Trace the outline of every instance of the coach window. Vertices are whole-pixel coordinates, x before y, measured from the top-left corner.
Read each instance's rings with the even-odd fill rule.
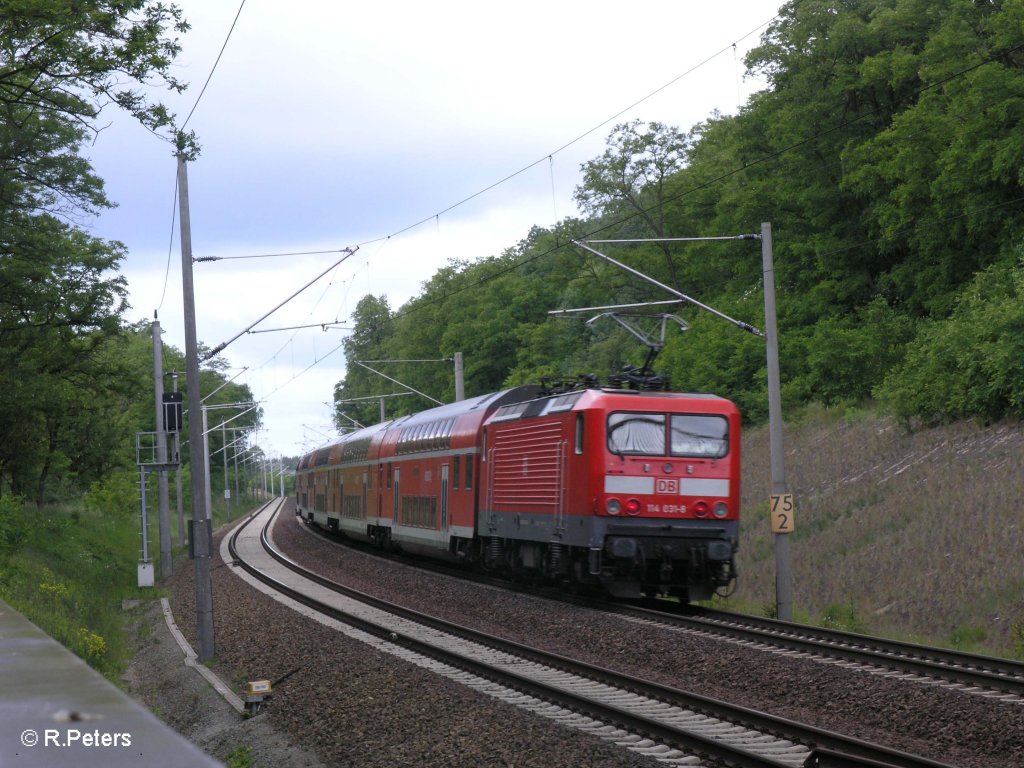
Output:
[[[386,479],[386,484],[388,489],[390,490],[392,486],[392,475],[393,465],[390,463],[387,464]]]
[[[465,490],[472,490],[473,476],[473,464],[472,455],[466,455],[465,470]]]
[[[461,468],[461,456],[456,454],[453,458],[453,471],[452,484],[453,490],[459,490],[459,480]]]
[[[583,452],[584,438],[584,417],[582,413],[577,413],[576,418],[575,451],[576,455],[581,455]]]

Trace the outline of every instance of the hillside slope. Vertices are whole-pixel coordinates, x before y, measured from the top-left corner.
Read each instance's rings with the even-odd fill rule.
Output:
[[[784,440],[788,488],[796,497],[796,530],[791,539],[795,615],[798,619],[831,622],[856,631],[907,636],[923,641],[985,652],[1024,657],[1024,425],[1009,422],[984,427],[970,422],[909,433],[893,420],[870,413],[811,409],[797,416],[789,415]],[[724,605],[770,613],[775,603],[775,561],[768,517],[770,480],[767,426],[748,430],[744,438],[743,524],[737,593]]]

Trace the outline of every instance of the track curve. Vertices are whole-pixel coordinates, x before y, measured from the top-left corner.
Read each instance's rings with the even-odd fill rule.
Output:
[[[601,728],[627,726],[642,738],[653,736],[662,743],[639,747],[643,749],[684,749],[726,764],[758,766],[831,765],[832,752],[843,752],[846,765],[875,764],[936,768],[943,764],[903,753],[672,689],[494,638],[356,593],[306,571],[274,548],[268,533],[270,522],[280,507],[258,511],[227,540],[226,558],[240,563],[253,578],[347,624],[356,624],[376,638],[399,646],[403,652],[414,652],[487,678],[503,677],[508,686],[527,691],[530,697],[553,699],[559,707],[585,712]],[[673,719],[703,720],[714,736],[684,731]],[[253,535],[251,524],[267,519],[260,536]],[[483,647],[485,651],[466,652],[470,645]],[[338,608],[340,601],[359,604]],[[387,614],[388,618],[367,615],[374,612]],[[500,657],[496,663],[479,655]],[[659,759],[667,762],[675,759],[666,755]],[[729,738],[744,746],[730,745]]]

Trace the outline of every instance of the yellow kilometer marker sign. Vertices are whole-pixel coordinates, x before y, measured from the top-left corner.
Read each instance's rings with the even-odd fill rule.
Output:
[[[770,499],[771,529],[774,534],[789,534],[795,530],[795,511],[793,494],[787,493],[785,494],[771,494]]]

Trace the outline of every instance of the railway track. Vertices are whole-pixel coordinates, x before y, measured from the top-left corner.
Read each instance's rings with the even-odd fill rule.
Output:
[[[1024,705],[1024,664],[1011,660],[973,654],[775,620],[701,609],[694,614],[683,614],[659,609],[628,606],[614,606],[610,609],[628,618],[703,635],[729,639],[738,643],[802,655],[830,663],[842,663],[871,673],[931,684],[939,683],[969,693]]]
[[[549,589],[537,590],[488,576],[469,574],[438,563],[426,562],[415,566],[457,578],[469,578],[484,583],[527,592],[544,598],[570,602],[603,611],[612,612],[632,620],[775,652],[797,655],[824,663],[839,664],[858,671],[929,685],[940,684],[966,693],[1024,705],[1024,663],[1002,658],[974,654],[770,619],[675,604],[661,600],[651,600],[647,606],[579,598]],[[348,546],[326,531],[308,527],[336,545]],[[362,551],[381,556],[378,552],[359,547]]]
[[[281,504],[261,510],[238,528],[221,547],[226,559],[241,565],[251,579],[258,579],[264,590],[277,592],[313,611],[342,623],[382,650],[454,678],[488,694],[651,756],[666,764],[693,765],[699,759],[715,764],[754,768],[788,766],[898,766],[902,768],[942,768],[941,763],[628,676],[476,632],[351,590],[298,566],[274,547],[268,530]]]

